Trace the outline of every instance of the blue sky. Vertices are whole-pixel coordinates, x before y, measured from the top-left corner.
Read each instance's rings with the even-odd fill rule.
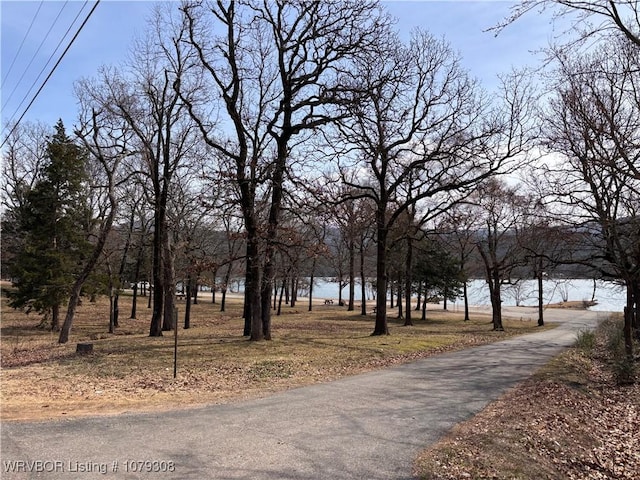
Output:
[[[397,0],[382,2],[391,14],[398,18],[397,28],[407,37],[412,28],[419,27],[439,36],[443,36],[462,57],[464,66],[490,89],[495,83],[496,73],[509,71],[512,66],[536,65],[540,58],[532,52],[547,45],[553,33],[549,15],[529,15],[510,26],[497,37],[484,31],[506,16],[512,3],[507,1],[423,0],[405,1]],[[1,40],[1,88],[3,137],[5,122],[12,117],[17,119],[66,46],[68,40],[64,41],[37,82],[35,81],[76,15],[81,12],[67,39],[71,37],[95,1],[48,1],[0,0]],[[25,120],[39,120],[52,125],[61,117],[68,127],[74,123],[77,109],[73,92],[73,83],[80,78],[93,76],[100,65],[118,64],[126,59],[133,38],[145,30],[147,16],[155,3],[150,1],[102,0],[87,24],[27,114]],[[38,52],[38,48],[53,24],[54,26]],[[35,82],[30,95],[26,93]],[[31,24],[29,35],[25,36]],[[26,95],[26,101],[19,107]]]

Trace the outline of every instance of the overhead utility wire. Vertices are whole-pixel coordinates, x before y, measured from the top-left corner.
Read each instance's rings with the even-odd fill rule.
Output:
[[[97,7],[100,3],[101,0],[97,0],[72,39],[40,87],[20,117],[16,122],[7,136],[0,145],[1,149],[8,139],[15,130],[44,87],[53,74],[56,69],[82,30]]]
[[[63,5],[58,14],[49,28],[46,34],[35,52],[32,57],[15,86],[5,101],[6,104],[8,104],[16,90],[21,84],[23,79],[30,67],[33,62],[34,61],[55,25],[58,21],[62,12],[68,3],[68,1],[63,4]]]
[[[0,88],[4,87],[5,82],[9,76],[14,65],[16,60],[18,57],[27,38],[44,2],[44,0],[41,1],[35,14],[32,19],[27,31],[24,36],[20,45],[5,75],[5,77],[2,81]]]
[[[35,79],[32,83],[28,90],[25,94],[17,107],[7,123],[10,124],[13,119],[20,109],[28,97],[31,93],[36,84],[40,79],[45,70],[49,65],[54,56],[58,51],[63,42],[80,16],[80,15],[85,8],[89,0],[85,0],[83,5],[76,15],[64,34],[60,39],[56,47],[47,60]]]

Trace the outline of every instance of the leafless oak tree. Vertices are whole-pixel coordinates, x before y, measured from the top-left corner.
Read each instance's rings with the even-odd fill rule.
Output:
[[[19,210],[25,206],[27,193],[33,188],[45,163],[47,152],[47,138],[52,133],[52,128],[41,123],[21,123],[17,128],[11,129],[2,152],[2,174],[0,180],[2,215],[2,227],[1,232],[2,238],[0,244],[2,254],[1,258],[2,272],[6,271],[8,266],[22,247],[21,233],[17,227],[17,215]]]
[[[132,133],[140,162],[137,173],[146,180],[148,199],[152,206],[154,216],[153,241],[153,309],[149,336],[161,336],[163,330],[173,329],[173,314],[175,298],[175,282],[173,271],[170,234],[167,222],[167,210],[171,186],[174,177],[192,153],[196,141],[195,128],[186,110],[185,104],[173,87],[184,75],[188,64],[189,52],[183,40],[187,29],[170,14],[159,7],[151,18],[149,31],[135,46],[133,57],[128,68],[101,68],[99,80],[101,91],[96,94],[98,101],[113,114],[123,119]],[[183,96],[188,99],[197,91],[195,87],[187,93],[183,88]]]
[[[221,100],[223,107],[219,110],[210,104],[191,102],[189,109],[208,145],[232,161],[235,180],[238,186],[247,236],[247,260],[245,332],[253,340],[271,339],[271,298],[275,273],[276,242],[282,211],[285,178],[289,171],[292,151],[301,139],[335,120],[333,106],[344,101],[341,77],[356,56],[370,48],[386,20],[380,16],[376,2],[332,0],[324,2],[270,1],[246,0],[247,1],[184,2],[181,9],[189,29],[189,42],[197,52],[200,65],[214,93],[210,100]],[[265,218],[260,218],[256,203],[259,189],[268,190]],[[215,120],[222,118],[230,133],[214,129]]]
[[[547,177],[554,181],[550,189],[567,214],[566,218],[582,233],[585,246],[576,260],[599,270],[604,277],[621,280],[627,288],[627,299],[625,311],[625,335],[627,354],[632,355],[632,328],[639,328],[636,311],[640,296],[640,180],[637,173],[640,150],[640,105],[637,87],[640,77],[640,71],[637,67],[639,49],[613,43],[599,48],[592,53],[570,58],[562,57],[557,74],[560,79],[546,115],[547,147],[563,156],[556,166],[549,165]]]
[[[523,251],[518,242],[518,233],[523,224],[523,220],[526,213],[527,199],[518,193],[517,188],[509,186],[498,179],[492,178],[483,183],[473,196],[474,202],[477,206],[478,231],[476,245],[482,259],[485,271],[485,277],[489,290],[492,309],[493,330],[503,330],[501,305],[502,301],[501,285],[512,282],[512,272],[523,263],[524,259]]]
[[[529,14],[535,14],[548,9],[552,10],[557,18],[563,18],[570,17],[573,29],[579,35],[566,40],[565,48],[583,44],[587,41],[603,34],[607,36],[611,33],[620,33],[631,43],[640,46],[640,2],[636,0],[522,0],[512,7],[511,15],[497,26],[494,30],[499,31],[523,16]]]
[[[76,279],[72,288],[64,322],[60,331],[59,343],[66,343],[68,340],[82,288],[97,264],[108,238],[118,211],[119,199],[118,187],[124,180],[122,164],[132,153],[130,149],[131,133],[127,127],[119,118],[115,118],[110,112],[92,104],[89,92],[78,87],[82,107],[78,126],[75,132],[92,159],[99,167],[92,176],[93,187],[98,224],[95,229],[95,241],[92,252]],[[114,314],[110,310],[110,317]],[[96,197],[95,192],[100,192]]]
[[[397,38],[390,36],[357,65],[353,73],[353,89],[358,92],[357,101],[346,106],[340,129],[344,144],[340,162],[341,172],[359,170],[360,176],[356,183],[343,174],[342,181],[356,192],[355,197],[369,197],[376,205],[377,274],[376,321],[373,335],[388,334],[386,318],[387,267],[386,262],[389,231],[398,218],[414,205],[418,205],[418,225],[454,204],[482,180],[507,169],[509,163],[524,152],[530,137],[526,119],[530,106],[530,90],[521,77],[513,76],[505,84],[504,105],[491,104],[479,87],[460,66],[457,58],[446,43],[420,31],[414,33],[410,45],[403,45]]]

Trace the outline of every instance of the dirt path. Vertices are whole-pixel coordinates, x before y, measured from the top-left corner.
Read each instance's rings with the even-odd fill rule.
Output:
[[[574,341],[578,330],[594,327],[600,315],[596,312],[547,310],[547,320],[562,322],[558,328],[454,353],[441,355],[398,367],[351,377],[324,384],[301,388],[253,401],[159,414],[141,414],[51,422],[2,424],[2,478],[95,479],[111,478],[232,479],[410,479],[412,461],[420,450],[437,439],[455,424],[470,417]]]

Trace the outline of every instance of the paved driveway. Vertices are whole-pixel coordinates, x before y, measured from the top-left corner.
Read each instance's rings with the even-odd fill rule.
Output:
[[[546,310],[546,321],[561,321],[558,328],[463,351],[441,355],[402,366],[355,376],[324,384],[296,389],[259,400],[158,414],[136,414],[46,422],[2,424],[1,437],[2,479],[36,478],[59,479],[274,479],[317,479],[398,480],[411,478],[412,461],[422,448],[434,442],[454,425],[472,416],[508,388],[528,376],[551,357],[573,342],[579,330],[594,327],[601,312]],[[510,310],[509,315],[537,318],[533,309]]]

